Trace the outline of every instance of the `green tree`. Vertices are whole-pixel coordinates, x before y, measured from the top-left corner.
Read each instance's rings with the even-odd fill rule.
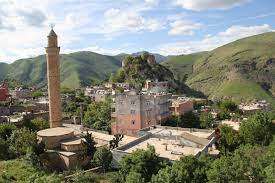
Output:
[[[112,153],[109,149],[104,146],[105,147],[101,147],[97,149],[95,153],[93,158],[93,162],[98,166],[101,166],[105,172],[106,171],[109,169],[109,168],[111,164],[113,158]]]
[[[39,91],[34,91],[32,94],[33,99],[34,98],[38,98],[44,96],[42,91],[37,90]]]
[[[17,129],[15,125],[11,124],[0,124],[0,138],[6,140],[10,137],[13,131]]]
[[[128,155],[122,158],[123,159],[119,162],[120,164],[120,168],[119,172],[124,182],[126,181],[126,178],[130,172],[134,172],[141,175],[141,176],[146,182],[150,181],[151,178],[153,174],[155,174],[163,167],[163,163],[161,159],[156,155],[155,150],[153,146],[148,146],[148,150],[143,150],[139,149]]]
[[[221,153],[226,155],[227,154],[231,152],[234,152],[235,149],[239,147],[240,143],[240,141],[239,136],[237,131],[236,131],[231,127],[227,125],[221,125],[218,130],[219,130],[219,133],[217,141],[217,147],[220,151]]]
[[[131,172],[127,175],[126,179],[126,183],[145,183],[145,181],[141,174],[136,172]]]
[[[209,157],[203,156],[202,155],[199,159],[193,156],[185,156],[187,157],[183,157],[179,160],[174,162],[172,166],[168,166],[163,169],[160,170],[157,175],[153,175],[151,183],[178,183],[187,182],[185,183],[194,182],[207,182],[207,175],[206,173],[209,169],[212,162],[212,161]]]
[[[181,116],[179,125],[180,127],[191,128],[195,128],[199,127],[199,117],[196,115],[191,111],[189,112],[188,112]]]
[[[235,102],[234,102],[230,100],[225,100],[220,102],[219,101],[218,106],[221,111],[231,112],[235,112],[238,108],[238,107]]]
[[[9,145],[10,150],[12,150],[18,156],[25,155],[28,151],[29,148],[31,148],[36,145],[37,140],[36,135],[36,134],[25,128],[21,128],[23,129],[14,130],[9,139],[10,147]]]
[[[201,112],[200,119],[200,127],[203,128],[211,128],[213,127],[214,119],[211,113],[207,112],[203,112],[202,114]]]
[[[23,124],[23,126],[34,132],[38,132],[37,131],[45,129],[50,127],[49,124],[49,122],[42,118],[36,118],[32,120],[25,120]]]
[[[4,141],[6,140],[0,138],[0,161],[5,160],[6,160],[10,159],[14,157],[14,153],[10,151],[9,146],[9,145],[8,141]]]
[[[89,105],[87,110],[84,115],[84,119],[83,120],[84,124],[92,128],[99,130],[110,131],[111,112],[111,101],[109,100],[105,100],[107,101],[98,102],[94,102]]]
[[[82,143],[84,147],[84,151],[86,156],[93,157],[96,150],[96,146],[95,148],[96,142],[94,140],[93,136],[92,138],[92,133],[90,133],[87,131],[83,136],[82,134],[82,138],[84,138],[84,140],[82,140]]]
[[[217,114],[217,119],[220,120],[230,119],[231,117],[230,113],[226,111],[222,111]]]
[[[227,156],[223,156],[219,159],[215,160],[211,166],[211,169],[207,172],[207,176],[210,182],[238,182],[242,181],[243,182],[263,182],[264,180],[263,168],[262,156],[265,152],[264,148],[247,145],[246,146],[242,146],[234,152],[234,154]]]
[[[246,144],[252,144],[267,145],[271,142],[272,138],[272,122],[268,114],[266,113],[256,113],[250,117],[245,121],[242,122],[239,130],[240,136],[242,141]]]

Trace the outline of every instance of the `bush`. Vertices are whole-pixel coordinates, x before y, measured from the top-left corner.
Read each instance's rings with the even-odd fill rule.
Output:
[[[42,118],[36,118],[34,119],[30,121],[31,120],[26,120],[23,124],[23,126],[34,132],[36,132],[40,130],[46,129],[50,127],[49,124],[50,123]]]
[[[9,143],[3,139],[0,138],[0,160],[7,160],[13,158],[14,158],[14,156],[13,151],[12,153],[9,149]]]
[[[13,131],[13,132],[8,141],[9,141],[10,145],[10,150],[11,150],[18,156],[25,155],[28,151],[29,148],[34,148],[32,147],[36,146],[37,142],[36,134],[25,128],[23,128]]]
[[[13,131],[17,129],[15,125],[11,124],[1,124],[0,127],[0,138],[6,140],[10,137]]]
[[[108,148],[104,147],[101,147],[97,149],[95,153],[93,158],[93,162],[98,166],[101,166],[102,167],[104,171],[108,170],[111,164],[113,158],[112,153]]]

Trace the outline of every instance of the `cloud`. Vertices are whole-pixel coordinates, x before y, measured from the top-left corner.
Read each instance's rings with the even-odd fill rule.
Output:
[[[116,55],[123,52],[123,50],[119,48],[115,49],[105,48],[103,48],[97,45],[95,45],[91,46],[77,49],[66,49],[61,52],[64,53],[71,53],[81,51],[89,51],[101,54],[110,55]]]
[[[220,9],[224,10],[225,9],[229,9],[236,6],[239,6],[246,3],[252,1],[250,0],[174,0],[174,4],[175,4],[182,7],[182,8],[190,10],[199,11],[213,9]]]
[[[190,21],[182,20],[177,20],[171,23],[170,24],[171,28],[169,32],[167,33],[170,35],[192,35],[194,34],[194,30],[200,29],[202,26],[202,24],[198,23],[194,23]]]
[[[188,41],[176,42],[164,44],[159,46],[157,49],[158,52],[164,55],[174,55],[187,54],[204,51],[209,51],[218,47],[239,39],[246,37],[263,33],[268,32],[275,31],[271,26],[267,24],[262,24],[264,25],[250,26],[240,26],[238,25],[232,26],[227,29],[226,30],[215,35],[209,35],[205,36],[202,40]]]
[[[47,18],[45,14],[41,11],[36,9],[34,9],[30,11],[22,10],[18,10],[17,14],[22,17],[22,18],[28,25],[33,26],[38,26],[38,27],[43,25],[46,22]]]
[[[147,4],[155,6],[159,4],[159,0],[145,0],[145,1]]]
[[[126,11],[124,10],[112,8],[104,12],[104,19],[105,17],[104,23],[101,30],[102,33],[112,33],[133,32],[148,31],[153,32],[162,28],[163,25],[158,20],[151,18],[146,18],[140,15],[140,13],[136,11]]]

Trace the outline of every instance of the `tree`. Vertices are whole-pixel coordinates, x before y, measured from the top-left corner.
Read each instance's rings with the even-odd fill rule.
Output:
[[[126,179],[126,183],[145,183],[145,181],[141,174],[136,172],[131,172],[127,175]]]
[[[232,152],[239,146],[240,142],[238,132],[236,131],[231,127],[227,125],[221,125],[218,130],[217,148],[219,149],[221,153],[226,155],[227,153]]]
[[[246,146],[242,146],[234,152],[234,154],[227,156],[223,156],[219,159],[215,160],[211,166],[211,169],[207,172],[207,176],[210,182],[241,182],[239,181],[248,182],[264,182],[264,176],[263,172],[264,166],[262,159],[262,155],[266,152],[264,148],[248,145],[244,145]]]
[[[155,174],[163,167],[163,163],[161,159],[156,155],[155,150],[153,146],[148,146],[148,150],[143,150],[139,149],[128,155],[122,158],[122,160],[118,163],[120,164],[120,168],[119,172],[124,182],[126,181],[126,177],[128,176],[130,172],[134,172],[141,175],[140,177],[144,178],[145,182],[151,181],[150,180],[153,174]]]
[[[174,162],[172,166],[168,166],[158,172],[158,174],[152,177],[152,183],[172,183],[191,182],[207,182],[207,176],[206,171],[210,168],[211,162],[211,158],[204,156],[199,157],[201,158],[197,158],[193,156],[186,156],[184,157],[183,157],[179,160]]]
[[[214,119],[211,113],[207,112],[203,112],[202,114],[201,112],[200,119],[200,127],[203,128],[211,128],[213,127]]]
[[[197,128],[199,125],[199,120],[198,116],[197,116],[191,111],[186,113],[180,117],[180,121],[179,125],[180,127],[191,128]]]
[[[102,167],[104,171],[108,170],[112,161],[113,158],[112,153],[108,148],[104,147],[101,147],[97,149],[94,155],[93,160],[97,166],[101,166]]]
[[[10,137],[13,131],[17,129],[15,125],[11,124],[0,124],[0,138],[6,140]]]
[[[10,151],[9,147],[9,143],[3,139],[0,138],[0,161],[5,160],[6,160],[10,159],[14,157],[14,153]]]
[[[99,130],[110,131],[111,112],[111,101],[109,100],[105,100],[107,101],[98,102],[94,102],[89,105],[87,111],[85,112],[83,122],[84,120],[84,124],[95,129]]]
[[[96,142],[94,140],[93,136],[92,138],[92,133],[89,133],[87,130],[86,134],[82,135],[82,138],[84,138],[84,140],[82,140],[82,143],[84,147],[85,155],[91,157],[93,157],[96,150],[96,146],[95,148]]]
[[[230,119],[231,117],[230,113],[226,111],[222,111],[217,114],[217,119],[220,120]]]
[[[38,98],[43,96],[43,92],[41,91],[34,91],[32,94],[33,99],[34,98]]]
[[[229,100],[226,100],[222,101],[218,103],[218,108],[219,106],[220,110],[228,112],[235,112],[238,108],[238,106],[233,101]]]
[[[119,146],[119,142],[122,141],[122,140],[124,136],[123,134],[115,134],[113,139],[109,142],[110,149],[114,149],[118,147]]]
[[[25,128],[23,128],[13,131],[13,132],[8,140],[10,144],[9,148],[18,156],[25,155],[28,151],[29,148],[31,148],[36,145],[37,140],[36,135],[36,134]]]
[[[257,113],[248,118],[248,120],[242,122],[239,130],[240,136],[243,143],[248,144],[252,144],[267,145],[271,142],[272,138],[272,122],[268,114],[266,113]]]
[[[42,118],[36,118],[32,120],[25,120],[23,124],[23,126],[34,132],[38,132],[37,131],[45,129],[50,127],[49,124],[50,123]]]

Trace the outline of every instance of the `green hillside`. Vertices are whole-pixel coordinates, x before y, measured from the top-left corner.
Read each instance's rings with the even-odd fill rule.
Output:
[[[173,56],[168,57],[168,61],[162,62],[161,64],[166,67],[172,71],[176,79],[181,80],[181,81],[187,79],[187,78],[193,71],[192,67],[196,60],[197,60],[201,57],[207,53],[208,52],[199,52],[201,53],[196,53],[187,55]]]
[[[61,76],[62,86],[73,88],[77,88],[81,85],[88,84],[90,83],[92,79],[97,79],[102,80],[108,78],[110,74],[114,72],[121,67],[121,59],[118,55],[117,57],[102,55],[96,53],[90,52],[75,52],[77,53],[65,54],[61,55]],[[25,59],[18,60],[11,64],[5,64],[3,62],[0,66],[0,80],[8,77],[9,78],[15,79],[24,83],[34,84],[40,86],[44,86],[46,83],[46,66],[45,55],[33,58]]]
[[[167,65],[178,77],[182,77],[187,74],[186,84],[194,89],[202,92],[213,99],[227,97],[229,97],[237,101],[246,101],[254,99],[265,99],[275,105],[275,33],[272,32],[241,39],[218,48],[212,51],[201,54],[197,54],[181,56],[178,56],[167,61],[163,64]]]

